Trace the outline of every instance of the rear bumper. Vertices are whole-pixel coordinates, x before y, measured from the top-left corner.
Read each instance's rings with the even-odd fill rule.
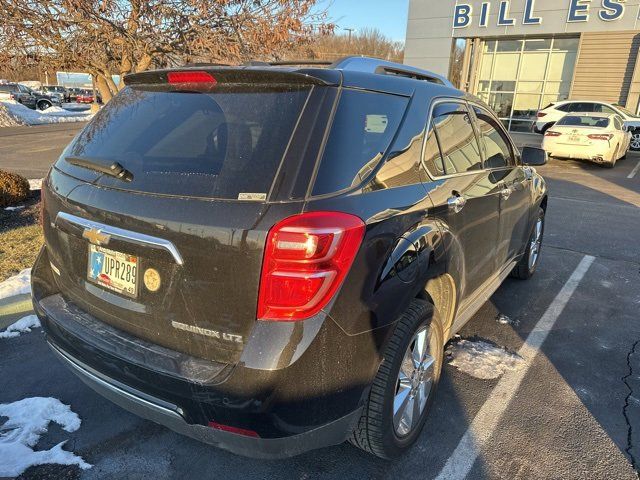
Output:
[[[602,163],[609,162],[611,154],[608,145],[605,147],[599,147],[592,145],[587,146],[553,143],[545,142],[543,147],[551,156],[563,158],[588,160],[598,163]]]
[[[245,345],[242,358],[237,364],[223,364],[190,356],[138,338],[102,322],[60,294],[44,247],[32,270],[32,287],[34,306],[53,351],[90,387],[122,407],[183,434],[238,454],[262,458],[283,458],[318,448],[342,443],[349,437],[358,420],[373,377],[377,369],[376,356],[363,354],[362,345],[371,342],[370,336],[346,336],[332,320],[322,317],[299,323],[259,322]],[[209,427],[213,421],[218,428],[232,427],[239,434]],[[245,436],[242,432],[259,436]]]
[[[353,430],[360,416],[361,409],[323,426],[300,434],[282,438],[263,439],[241,435],[187,422],[180,407],[132,388],[102,374],[64,351],[49,340],[49,345],[56,356],[88,386],[101,395],[123,408],[143,418],[163,425],[178,433],[237,454],[254,458],[269,459],[285,458],[297,455],[307,451],[343,442]]]

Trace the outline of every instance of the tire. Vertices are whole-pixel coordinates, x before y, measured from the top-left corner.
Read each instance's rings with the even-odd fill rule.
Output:
[[[632,136],[630,144],[630,150],[635,151],[640,151],[640,129],[637,128],[631,132]]]
[[[544,234],[545,212],[542,208],[538,208],[538,214],[531,233],[527,242],[527,246],[524,254],[518,263],[514,268],[510,274],[511,277],[519,279],[526,280],[532,277],[536,270],[539,262],[539,258]],[[536,248],[534,252],[534,238],[536,241]],[[538,233],[538,223],[540,222],[539,236]]]
[[[41,100],[37,102],[37,109],[43,111],[51,107],[52,105],[52,103],[50,101],[46,100]]]
[[[411,447],[419,437],[434,398],[441,372],[444,354],[443,328],[439,317],[432,304],[424,300],[414,299],[400,318],[392,337],[384,352],[383,359],[373,383],[361,417],[349,441],[360,449],[384,459],[396,458]],[[405,432],[397,431],[407,427],[402,421],[398,427],[394,419],[394,401],[397,395],[405,394],[407,409],[402,411],[415,412],[412,405],[423,405],[418,417]],[[413,338],[426,328],[427,334],[424,345],[428,345],[426,363],[433,360],[426,370],[415,369],[414,364],[407,356],[408,362],[403,362],[405,355],[411,354],[411,347],[418,345],[419,337]],[[415,383],[406,376],[401,380],[401,366],[405,373],[407,364],[418,373]],[[426,401],[418,402],[420,395],[412,397],[411,392],[415,389],[423,394],[429,385]],[[418,381],[428,375],[431,383]],[[399,410],[395,417],[404,419]],[[418,376],[424,371],[423,377]]]
[[[611,169],[615,167],[619,150],[619,145],[617,145],[615,149],[610,162],[605,163],[601,164],[606,168],[610,168]]]

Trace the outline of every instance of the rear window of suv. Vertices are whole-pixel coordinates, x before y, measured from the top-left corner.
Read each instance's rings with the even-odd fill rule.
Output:
[[[91,181],[100,176],[96,172],[71,165],[62,159],[67,156],[94,158],[117,162],[133,174],[133,180],[128,183],[106,176],[99,179],[101,185],[149,193],[225,199],[265,199],[312,87],[305,85],[254,85],[217,86],[214,93],[164,91],[160,88],[127,87],[104,107],[67,148],[56,165],[62,170],[76,177]]]

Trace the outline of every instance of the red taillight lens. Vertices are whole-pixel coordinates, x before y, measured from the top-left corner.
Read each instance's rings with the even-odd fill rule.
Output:
[[[216,80],[210,73],[202,71],[184,71],[180,72],[171,72],[167,73],[167,79],[169,84],[182,84],[205,83],[214,85],[218,82]]]
[[[541,118],[547,115],[545,112],[537,112],[537,117],[540,118]]]
[[[241,435],[250,437],[259,438],[259,435],[254,431],[226,425],[222,424],[212,421],[208,422],[208,426],[214,429],[233,433]]]
[[[554,131],[547,131],[545,134],[546,137],[556,137],[561,136],[561,133]]]
[[[614,136],[611,134],[591,134],[587,136],[589,139],[596,140],[603,140],[608,141]]]
[[[9,97],[11,100],[15,100],[16,98],[17,97],[13,94],[10,94]]]
[[[260,285],[257,314],[257,318],[262,320],[291,321],[303,320],[316,314],[328,303],[346,276],[360,247],[365,229],[365,223],[359,218],[349,214],[337,212],[311,212],[290,217],[273,226],[268,234],[265,248]]]

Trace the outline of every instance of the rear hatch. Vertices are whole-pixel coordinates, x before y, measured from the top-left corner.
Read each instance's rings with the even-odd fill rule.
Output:
[[[302,160],[316,157],[337,90],[311,76],[285,72],[215,70],[202,77],[178,77],[179,82],[169,83],[166,71],[127,78],[128,86],[102,109],[65,150],[51,172],[45,190],[45,233],[49,255],[61,292],[65,297],[100,320],[133,335],[171,349],[218,362],[236,363],[254,324],[263,252],[267,230],[278,220],[301,211],[303,203],[287,193],[287,201],[279,201],[284,184],[290,187],[289,192],[307,181],[312,169],[300,168]],[[95,170],[117,163],[127,173],[119,177]]]

